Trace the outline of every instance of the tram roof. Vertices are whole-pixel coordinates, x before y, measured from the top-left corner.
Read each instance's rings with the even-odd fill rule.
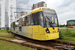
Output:
[[[38,12],[42,11],[43,8],[45,9],[49,9],[53,10],[55,9],[45,7],[39,7],[41,8],[37,8],[33,10],[29,13],[26,15],[25,16]]]
[[[45,7],[39,7],[41,8],[37,8],[33,10],[29,13],[20,17],[17,19],[16,20],[16,21],[20,19],[21,18],[22,18],[31,14],[42,11],[43,8],[45,9],[49,9],[53,10],[55,9]]]

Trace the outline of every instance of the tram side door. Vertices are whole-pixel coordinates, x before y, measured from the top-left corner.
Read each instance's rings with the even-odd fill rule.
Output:
[[[19,21],[19,34],[22,35],[22,18],[20,18]]]
[[[13,22],[13,31],[15,31],[15,22]]]

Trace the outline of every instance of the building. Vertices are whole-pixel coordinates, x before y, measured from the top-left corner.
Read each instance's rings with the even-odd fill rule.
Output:
[[[33,4],[32,9],[32,10],[36,8],[43,7],[47,7],[47,4],[43,1],[35,4]]]
[[[16,0],[0,0],[0,28],[3,29],[10,28],[11,26],[10,27],[11,23],[12,22],[16,19],[15,18],[16,13],[14,16],[14,12],[16,12]],[[14,8],[14,9],[13,10],[13,8]]]
[[[0,2],[0,30],[1,28],[1,0]]]
[[[26,13],[28,12],[15,12],[18,13],[16,17],[15,18],[16,20],[24,15],[28,14]]]
[[[67,24],[71,23],[74,27],[75,25],[75,20],[69,20],[68,19]]]

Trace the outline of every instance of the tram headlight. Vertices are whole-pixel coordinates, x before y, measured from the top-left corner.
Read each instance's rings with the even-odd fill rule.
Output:
[[[46,32],[49,33],[50,33],[49,29],[47,27]]]
[[[50,31],[47,31],[47,33],[50,33]]]

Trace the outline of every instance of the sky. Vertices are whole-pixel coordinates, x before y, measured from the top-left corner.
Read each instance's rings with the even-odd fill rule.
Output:
[[[17,8],[25,8],[25,11],[24,9],[18,9],[18,11],[24,11],[24,12],[28,11],[28,12],[32,10],[26,10],[27,9],[31,9],[32,5],[39,2],[44,1],[46,3],[48,8],[51,8],[55,9],[56,13],[57,11],[58,21],[59,19],[59,24],[65,24],[67,20],[75,20],[75,0],[17,0]]]

